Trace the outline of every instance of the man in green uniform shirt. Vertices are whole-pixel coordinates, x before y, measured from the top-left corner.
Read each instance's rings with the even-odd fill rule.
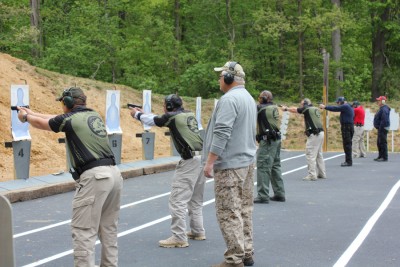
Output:
[[[293,107],[289,108],[285,106],[281,107],[284,111],[288,111],[292,113],[298,113],[304,115],[305,127],[305,134],[307,135],[306,150],[306,157],[308,165],[308,175],[302,179],[308,181],[315,181],[319,178],[322,179],[326,178],[326,173],[325,166],[322,153],[322,147],[324,139],[324,133],[321,118],[320,110],[312,105],[310,99],[306,98],[302,100],[299,108]]]
[[[281,137],[279,127],[278,125],[279,113],[277,106],[272,102],[273,98],[272,93],[268,91],[263,91],[259,96],[259,100],[257,120],[258,132],[256,138],[259,143],[259,147],[257,153],[257,196],[254,200],[254,203],[269,203],[269,200],[282,202],[286,201],[285,194],[284,184],[282,179],[280,153],[281,147]],[[271,197],[269,195],[269,186],[270,182],[275,195]]]
[[[122,177],[120,171],[115,163],[114,156],[110,147],[108,138],[104,123],[100,115],[95,111],[86,107],[86,96],[80,88],[74,87],[65,90],[57,100],[61,102],[64,114],[58,115],[50,115],[38,113],[26,108],[18,107],[19,111],[18,117],[23,122],[28,122],[34,127],[39,129],[57,132],[65,132],[72,167],[70,171],[76,182],[76,192],[72,203],[73,209],[71,222],[74,254],[74,266],[79,267],[84,266],[95,267],[95,244],[98,236],[102,245],[100,266],[118,267],[117,226],[119,214],[122,185]]]
[[[172,236],[164,240],[159,240],[159,246],[167,248],[183,248],[189,246],[188,239],[201,240],[206,239],[203,223],[202,207],[205,182],[205,178],[202,171],[200,152],[203,147],[203,141],[199,133],[197,121],[193,112],[185,110],[182,105],[182,100],[177,94],[172,94],[165,97],[164,104],[164,108],[165,114],[159,116],[149,113],[144,113],[141,108],[131,108],[131,116],[145,124],[151,126],[168,127],[170,131],[173,142],[182,159],[176,167],[175,173],[172,179],[172,189],[169,201],[169,209],[172,217],[171,226]],[[188,209],[191,230],[186,233],[186,209]]]

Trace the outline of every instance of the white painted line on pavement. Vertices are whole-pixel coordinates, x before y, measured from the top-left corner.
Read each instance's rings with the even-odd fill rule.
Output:
[[[68,224],[72,221],[71,220],[67,220],[58,223],[35,229],[17,234],[13,235],[13,238],[17,238],[23,236],[35,233],[53,228],[59,226],[63,225]],[[166,196],[170,194],[170,192],[166,193],[165,193],[148,198],[144,199],[138,201],[123,205],[120,208],[122,209],[136,205],[149,201]]]
[[[386,209],[390,203],[397,192],[400,186],[400,179],[392,188],[387,196],[378,209],[368,221],[356,238],[342,255],[339,259],[332,267],[342,267],[346,266],[354,254],[362,244],[372,229],[375,224]]]
[[[66,224],[70,223],[71,221],[72,220],[67,220],[58,223],[49,225],[44,227],[39,228],[28,231],[13,235],[13,238],[16,238],[27,235],[42,231],[49,229]]]
[[[305,165],[303,166],[298,168],[282,173],[282,175],[285,175],[290,173],[295,172],[299,170],[307,168],[307,165]],[[344,153],[340,154],[327,158],[324,158],[324,162],[325,161],[335,158],[339,157],[345,154],[342,154]]]

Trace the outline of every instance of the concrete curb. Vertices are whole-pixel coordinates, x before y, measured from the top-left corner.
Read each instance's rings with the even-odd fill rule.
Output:
[[[71,177],[71,182],[61,182],[53,184],[42,185],[38,186],[34,186],[26,188],[0,192],[0,194],[7,198],[11,203],[22,201],[26,201],[30,200],[63,193],[75,190],[75,183]],[[174,170],[176,166],[177,162],[168,162],[170,163],[158,164],[152,165],[144,167],[128,168],[130,169],[121,170],[121,174],[123,179],[127,179],[136,177],[146,175],[164,172]]]

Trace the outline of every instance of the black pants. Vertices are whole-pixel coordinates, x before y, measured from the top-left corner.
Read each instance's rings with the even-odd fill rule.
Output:
[[[343,147],[345,154],[345,161],[350,164],[352,164],[352,140],[354,133],[354,124],[342,124],[341,127],[342,139]]]
[[[382,129],[384,130],[378,130],[377,145],[379,153],[379,154],[378,158],[383,158],[381,159],[387,160],[388,158],[388,153],[387,138],[388,130]]]

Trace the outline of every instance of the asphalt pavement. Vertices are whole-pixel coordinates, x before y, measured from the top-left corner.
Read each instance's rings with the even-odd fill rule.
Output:
[[[400,154],[390,153],[388,162],[374,162],[375,154],[368,154],[368,158],[354,159],[352,167],[340,167],[340,163],[344,161],[343,153],[324,153],[328,178],[315,181],[302,181],[307,174],[306,160],[302,152],[281,151],[282,169],[286,192],[286,203],[272,202],[268,204],[256,204],[253,217],[254,231],[255,266],[304,266],[311,267],[336,266],[400,266],[400,232],[398,228],[400,217],[399,172]],[[124,180],[124,185],[119,225],[119,267],[142,266],[154,267],[159,266],[209,266],[223,261],[225,245],[216,220],[214,203],[213,180],[208,180],[206,185],[203,211],[207,239],[203,241],[189,241],[189,248],[160,248],[157,242],[170,236],[170,218],[168,208],[168,199],[170,192],[170,180],[174,172],[166,169],[162,172],[155,171]],[[70,229],[72,191],[25,201],[12,203],[15,255],[17,266],[73,266],[72,245]],[[99,253],[101,245],[97,244],[96,264],[100,263]]]

